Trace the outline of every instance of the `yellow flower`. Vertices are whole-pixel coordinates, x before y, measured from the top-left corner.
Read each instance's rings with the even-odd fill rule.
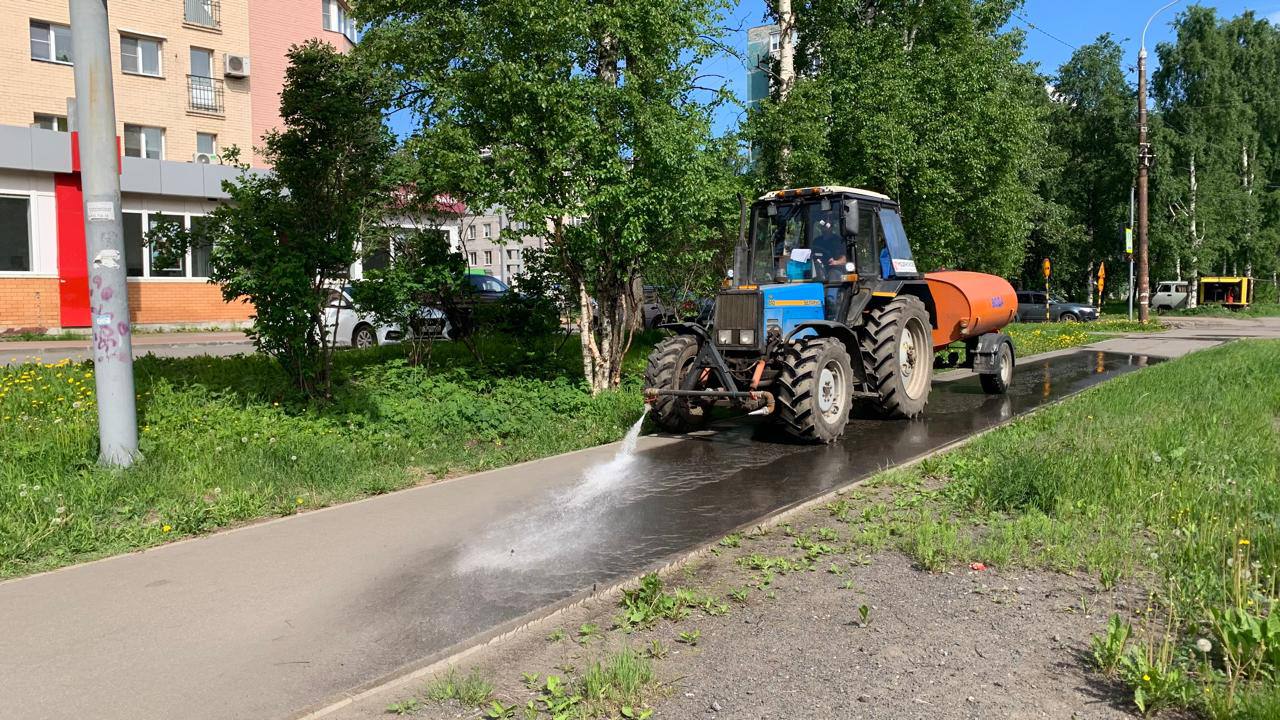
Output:
[[[302,497],[297,497],[296,500],[296,504],[299,505],[303,504],[303,502],[304,502]]]
[[[1250,544],[1249,540],[1245,538],[1241,538],[1238,542],[1239,545],[1246,546]]]
[[[1151,680],[1150,679],[1149,675],[1145,674],[1143,676],[1143,680],[1144,682],[1148,682]]]
[[[166,524],[162,526],[162,532],[166,533],[170,532],[172,529],[171,525]]]

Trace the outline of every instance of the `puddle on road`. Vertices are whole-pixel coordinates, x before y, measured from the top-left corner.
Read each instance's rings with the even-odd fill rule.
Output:
[[[1110,378],[1161,361],[1145,355],[1085,351],[1019,365],[1008,395],[991,397],[983,392],[976,377],[935,384],[926,417],[915,421],[887,421],[856,413],[842,442],[827,447],[791,443],[757,420],[740,420],[720,425],[716,434],[626,455],[594,468],[574,491],[496,521],[490,532],[456,548],[455,579],[508,608],[523,606],[522,613],[593,585],[621,578],[665,557],[721,536],[734,528],[890,466],[905,462]]]

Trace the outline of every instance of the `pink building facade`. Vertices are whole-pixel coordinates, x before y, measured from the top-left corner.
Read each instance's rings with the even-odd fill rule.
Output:
[[[344,52],[351,50],[357,38],[355,25],[347,5],[340,0],[249,0],[249,29],[250,54],[254,64],[251,92],[252,133],[255,143],[250,161],[256,167],[266,167],[267,163],[259,152],[263,136],[281,124],[279,111],[280,97],[288,64],[287,52],[291,47],[317,37]]]

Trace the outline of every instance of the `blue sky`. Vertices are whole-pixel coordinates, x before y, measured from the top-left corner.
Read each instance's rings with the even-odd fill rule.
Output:
[[[1103,33],[1110,32],[1124,46],[1131,73],[1136,62],[1143,23],[1168,0],[1027,0],[1009,25],[1026,30],[1025,59],[1038,63],[1041,72],[1051,75],[1068,59],[1074,48],[1090,42]],[[745,54],[747,28],[763,22],[767,0],[738,0],[726,20],[731,29],[730,44]],[[1249,9],[1280,24],[1280,0],[1255,0],[1251,2],[1232,0],[1223,2],[1202,2],[1198,4],[1216,8],[1220,16],[1233,17]],[[745,96],[746,71],[739,59],[728,55],[710,60],[704,67],[704,73],[719,75],[740,98]],[[1147,45],[1151,51],[1158,42],[1170,39],[1172,33],[1169,24],[1179,10],[1191,3],[1181,2],[1159,15],[1148,32]],[[737,108],[725,108],[717,117],[717,130],[722,131],[734,126],[741,111]],[[395,129],[402,134],[408,130],[408,118],[403,113],[391,120]]]

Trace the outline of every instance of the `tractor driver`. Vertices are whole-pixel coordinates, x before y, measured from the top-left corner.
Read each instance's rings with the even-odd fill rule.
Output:
[[[829,210],[821,216],[816,225],[812,247],[818,278],[828,282],[839,282],[844,274],[844,267],[847,262],[845,242],[840,233],[836,213]]]

